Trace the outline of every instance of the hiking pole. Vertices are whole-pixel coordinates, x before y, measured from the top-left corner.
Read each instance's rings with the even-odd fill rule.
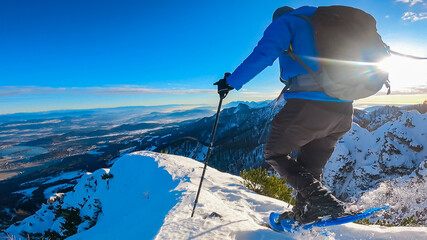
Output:
[[[211,140],[206,157],[204,162],[204,166],[202,174],[197,193],[192,212],[191,217],[193,217],[198,201],[204,177],[207,167],[212,151],[213,146],[219,118],[220,112],[221,107],[223,99],[225,98],[228,92],[229,91],[225,92],[219,92],[220,98],[220,99],[216,115],[216,117],[212,133]],[[224,77],[225,78],[227,77],[227,73]]]

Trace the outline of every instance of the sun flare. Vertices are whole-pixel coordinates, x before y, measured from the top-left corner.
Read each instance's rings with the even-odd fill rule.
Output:
[[[389,72],[389,77],[393,90],[397,91],[410,92],[417,92],[416,89],[424,89],[427,85],[427,60],[418,60],[402,57],[396,56],[392,56],[379,63],[379,67],[385,71]]]

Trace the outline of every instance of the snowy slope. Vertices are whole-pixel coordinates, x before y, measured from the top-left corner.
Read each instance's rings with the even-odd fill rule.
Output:
[[[208,239],[369,239],[427,239],[427,227],[398,227],[388,228],[376,226],[366,226],[351,224],[330,228],[332,236],[324,237],[315,232],[307,232],[300,234],[278,233],[260,225],[267,220],[269,212],[289,209],[288,204],[274,199],[262,196],[248,190],[241,186],[239,177],[208,168],[195,216],[190,218],[193,203],[203,167],[201,163],[185,157],[147,152],[137,152],[120,157],[110,169],[101,169],[85,175],[80,179],[72,192],[67,193],[62,197],[58,196],[54,203],[44,205],[37,213],[5,231],[10,235],[19,238],[23,231],[33,234],[49,231],[64,234],[76,231],[78,233],[66,239]],[[222,216],[209,216],[214,212]],[[64,226],[72,226],[74,222],[74,227],[69,227],[64,231]],[[78,213],[71,218],[72,212]]]

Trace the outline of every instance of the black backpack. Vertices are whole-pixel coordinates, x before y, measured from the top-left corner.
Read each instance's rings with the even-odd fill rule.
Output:
[[[316,46],[318,53],[320,68],[318,72],[313,71],[293,52],[291,48],[286,51],[292,58],[300,63],[309,73],[292,78],[287,85],[287,91],[323,91],[328,95],[343,100],[354,100],[370,96],[378,92],[385,84],[388,88],[388,95],[390,92],[390,87],[388,77],[388,73],[380,69],[377,64],[382,60],[390,55],[389,48],[382,40],[380,36],[377,32],[375,19],[369,14],[359,9],[343,6],[330,6],[326,7],[319,7],[311,18],[306,16],[294,15],[310,22],[313,26]]]

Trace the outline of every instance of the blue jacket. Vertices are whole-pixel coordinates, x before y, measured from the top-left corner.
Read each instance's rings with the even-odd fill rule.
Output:
[[[284,52],[292,45],[293,50],[313,71],[317,71],[319,67],[319,63],[315,59],[317,56],[317,51],[315,47],[314,33],[312,25],[308,21],[293,15],[303,15],[311,17],[318,8],[314,7],[304,6],[282,16],[273,21],[266,29],[262,38],[252,52],[236,69],[227,79],[228,83],[237,90],[241,89],[244,84],[248,82],[267,67],[272,65],[275,60],[279,58],[281,73],[281,77],[286,80],[298,75],[308,73],[298,62],[291,59],[289,55]],[[285,99],[294,98],[324,101],[347,102],[345,101],[331,97],[322,92],[317,92],[305,91],[303,92],[286,92],[284,95]]]

